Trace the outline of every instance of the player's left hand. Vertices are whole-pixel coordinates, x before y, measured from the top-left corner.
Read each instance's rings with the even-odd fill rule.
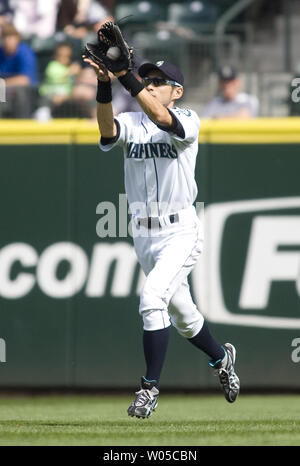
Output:
[[[89,59],[86,55],[82,55],[83,60],[86,64],[87,63],[92,66],[96,74],[98,80],[99,79],[101,81],[109,81],[110,78],[108,72],[107,68],[102,64],[98,64],[94,62],[90,57]]]

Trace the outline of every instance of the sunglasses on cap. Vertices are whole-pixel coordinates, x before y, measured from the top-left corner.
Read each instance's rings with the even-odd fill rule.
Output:
[[[167,79],[161,77],[157,77],[149,78],[151,77],[146,77],[142,79],[143,84],[146,86],[150,85],[148,84],[152,84],[156,87],[167,85],[170,85],[182,87],[182,85],[175,81]]]

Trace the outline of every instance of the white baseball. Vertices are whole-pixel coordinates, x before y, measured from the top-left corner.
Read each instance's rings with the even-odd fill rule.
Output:
[[[112,60],[117,60],[119,58],[120,54],[121,53],[119,48],[116,46],[112,46],[114,47],[110,47],[107,51],[106,56]]]

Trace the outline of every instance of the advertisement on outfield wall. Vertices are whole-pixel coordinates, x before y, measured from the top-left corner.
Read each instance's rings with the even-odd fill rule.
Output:
[[[128,229],[128,208],[124,222],[124,190],[122,157],[118,149],[108,155],[91,145],[63,145],[23,146],[5,146],[0,159],[2,178],[0,189],[2,204],[2,222],[0,252],[0,365],[2,386],[121,387],[133,386],[143,372],[144,363],[140,348],[142,324],[138,311],[139,297],[145,277],[138,263]],[[196,171],[198,190],[197,202],[205,207],[198,212],[204,227],[204,250],[190,276],[190,284],[195,304],[210,324],[211,330],[219,341],[233,341],[238,350],[237,365],[244,387],[298,387],[300,335],[300,231],[299,144],[250,144],[200,144]],[[199,354],[173,329],[162,384],[169,387],[217,388],[217,384],[211,374],[205,356]],[[113,234],[101,238],[99,230],[108,211],[99,207],[104,201],[115,208]]]
[[[206,245],[202,259],[198,263],[192,276],[194,287],[194,292],[198,306],[207,319],[213,322],[234,325],[294,329],[300,327],[300,197],[287,197],[218,203],[209,205],[205,210],[205,239]],[[201,287],[196,286],[198,282],[203,283]]]
[[[248,326],[300,329],[299,301],[300,297],[300,243],[298,252],[297,247],[300,240],[300,197],[287,197],[218,203],[207,206],[200,219],[204,223],[205,241],[204,252],[191,274],[191,280],[196,303],[200,311],[208,321],[224,324]],[[39,254],[33,245],[20,242],[3,246],[0,251],[0,297],[7,299],[21,299],[30,294],[36,285],[41,293],[55,299],[64,299],[73,297],[78,293],[83,293],[86,298],[101,298],[106,294],[108,277],[113,263],[114,267],[109,294],[113,298],[129,298],[132,292],[139,297],[145,276],[138,263],[133,246],[127,242],[122,242],[119,238],[112,243],[102,238],[102,241],[93,245],[91,257],[80,245],[70,242],[60,242],[49,245]],[[233,250],[232,239],[240,237],[239,254],[235,254],[234,263],[230,252],[230,260],[226,260],[226,253]],[[289,293],[279,301],[273,295],[282,284],[289,284]],[[64,263],[67,270],[62,278],[57,273]],[[289,300],[296,305],[283,309],[282,302]],[[13,276],[12,271],[17,262],[21,265],[19,272]],[[138,269],[138,277],[134,287],[134,280]],[[230,276],[231,287],[227,286],[228,280]],[[114,227],[113,234],[108,236],[116,236]],[[27,268],[33,268],[31,273]]]

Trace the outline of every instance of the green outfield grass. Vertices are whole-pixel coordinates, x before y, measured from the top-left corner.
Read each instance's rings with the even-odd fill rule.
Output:
[[[234,405],[226,402],[222,395],[216,396],[192,395],[161,395],[158,408],[151,418],[144,420],[128,417],[126,411],[132,397],[128,396],[86,395],[37,396],[0,396],[0,445],[118,445],[122,446],[145,445],[167,446],[180,445],[200,446],[205,445],[300,445],[300,397],[295,395],[285,396],[241,396]]]

